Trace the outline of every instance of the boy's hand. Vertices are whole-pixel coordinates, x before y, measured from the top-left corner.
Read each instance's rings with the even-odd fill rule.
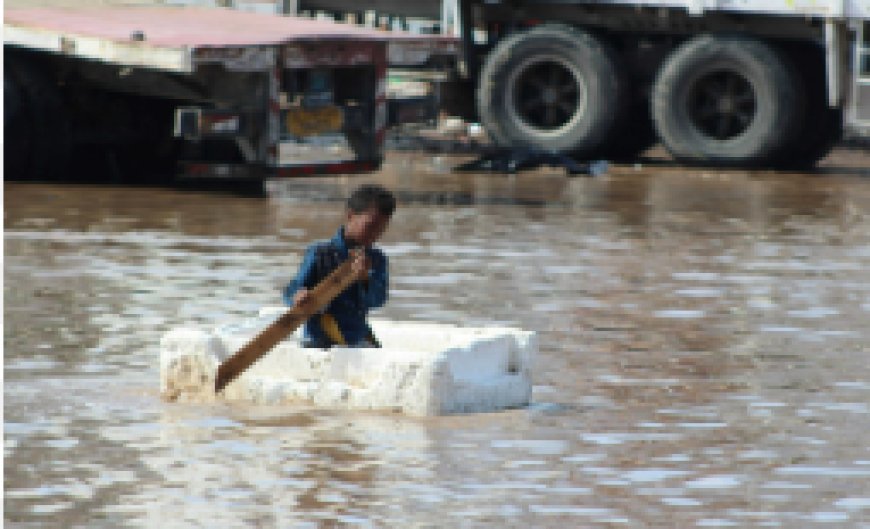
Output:
[[[295,294],[293,299],[294,303],[294,307],[298,307],[305,303],[311,296],[310,290],[304,288],[300,288]]]
[[[369,270],[371,266],[370,260],[364,250],[354,250],[351,255],[352,262],[351,265],[352,272],[358,281],[366,281],[369,277]]]

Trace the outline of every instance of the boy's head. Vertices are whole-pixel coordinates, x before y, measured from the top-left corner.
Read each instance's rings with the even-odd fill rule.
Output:
[[[368,247],[378,240],[385,230],[396,207],[396,200],[392,193],[381,186],[372,184],[366,184],[359,187],[348,199],[345,226],[345,237],[350,241],[359,245]]]

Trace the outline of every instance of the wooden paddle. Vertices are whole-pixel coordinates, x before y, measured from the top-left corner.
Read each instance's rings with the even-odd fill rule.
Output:
[[[259,334],[253,338],[236,353],[219,365],[215,381],[215,390],[217,394],[228,384],[287,336],[293,332],[309,318],[318,312],[356,280],[352,268],[353,256],[332,272],[310,291],[309,297],[283,314]]]

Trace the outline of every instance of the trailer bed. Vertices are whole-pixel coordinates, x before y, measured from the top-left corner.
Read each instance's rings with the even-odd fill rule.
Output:
[[[197,56],[217,48],[231,48],[248,49],[310,41],[375,41],[388,43],[391,62],[399,65],[427,58],[428,53],[456,53],[459,43],[455,38],[425,36],[377,30],[329,21],[275,15],[251,13],[219,8],[163,7],[135,7],[57,8],[31,8],[4,10],[4,43],[127,66],[149,67],[163,70],[188,73],[193,70]]]

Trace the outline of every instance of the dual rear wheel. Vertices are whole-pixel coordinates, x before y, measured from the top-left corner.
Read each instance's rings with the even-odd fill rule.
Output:
[[[621,106],[625,84],[613,52],[608,45],[587,32],[565,25],[547,24],[507,37],[492,50],[481,72],[477,100],[481,121],[497,145],[537,148],[557,152],[568,152],[587,157],[598,151],[617,127],[623,115]]]
[[[496,145],[530,147],[588,158],[599,156],[618,158],[633,157],[654,143],[656,134],[676,159],[685,163],[736,166],[811,166],[828,152],[840,132],[839,114],[826,108],[823,77],[817,69],[825,64],[818,50],[789,51],[748,36],[702,35],[684,42],[669,53],[649,86],[648,100],[639,99],[619,56],[606,41],[582,29],[559,24],[546,24],[504,38],[489,55],[481,72],[477,101],[481,120]],[[801,56],[804,61],[792,61],[792,56]]]
[[[690,40],[679,47],[665,60],[653,85],[651,95],[652,117],[661,140],[677,160],[692,163],[752,166],[774,165],[794,143],[803,125],[806,97],[797,73],[785,56],[764,42],[744,37],[705,35]]]

